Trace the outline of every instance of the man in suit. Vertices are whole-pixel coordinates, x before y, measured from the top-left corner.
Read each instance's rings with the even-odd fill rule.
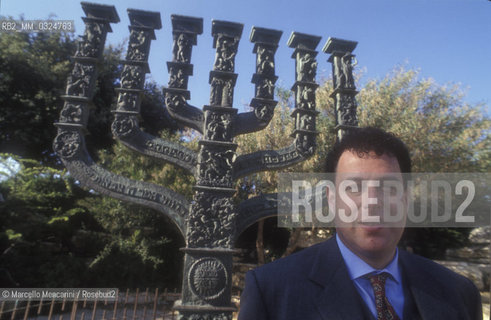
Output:
[[[482,318],[480,293],[471,281],[427,259],[399,250],[397,245],[403,233],[404,225],[386,227],[357,220],[351,223],[343,222],[336,218],[336,236],[324,242],[303,250],[290,256],[265,265],[247,273],[240,309],[239,320],[294,320],[375,319],[379,320],[398,319],[410,320],[414,319],[473,320]],[[402,182],[405,178],[402,173],[411,173],[411,163],[408,150],[400,139],[377,128],[359,128],[348,133],[329,153],[326,168],[327,172],[334,172],[336,186],[347,177],[355,181],[366,179],[385,179],[387,175]],[[368,210],[370,215],[382,215],[382,206],[362,204],[361,195],[351,194],[351,198],[360,210]],[[328,197],[331,204],[335,198],[339,208],[343,206],[340,202],[338,196],[331,193]]]

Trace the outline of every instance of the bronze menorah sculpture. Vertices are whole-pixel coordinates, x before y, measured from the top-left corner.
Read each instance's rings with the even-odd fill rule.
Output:
[[[170,78],[165,92],[165,104],[171,116],[182,124],[200,132],[199,152],[145,133],[139,128],[138,117],[145,76],[149,69],[147,61],[151,42],[155,37],[154,29],[161,29],[160,13],[128,9],[130,21],[130,39],[121,77],[121,84],[112,129],[113,135],[129,148],[145,155],[166,161],[182,168],[196,177],[193,202],[165,187],[142,181],[135,181],[110,172],[95,164],[86,150],[84,137],[88,119],[88,110],[97,77],[97,65],[101,59],[107,32],[111,31],[110,23],[120,22],[115,7],[82,2],[86,29],[75,54],[73,70],[67,82],[65,101],[57,126],[58,134],[54,141],[54,148],[72,175],[85,186],[111,197],[147,206],[166,214],[178,227],[186,241],[182,299],[175,307],[180,313],[182,319],[231,319],[235,306],[231,304],[232,256],[234,252],[234,240],[249,226],[260,219],[277,214],[276,195],[263,195],[247,200],[236,206],[232,201],[235,179],[260,171],[280,169],[305,160],[315,152],[316,122],[315,93],[317,86],[315,79],[317,66],[315,49],[322,38],[294,32],[288,40],[288,46],[294,49],[296,81],[292,89],[295,94],[295,108],[291,115],[295,120],[292,145],[279,150],[267,150],[236,156],[235,136],[264,129],[272,119],[275,107],[274,92],[276,79],[274,58],[282,31],[253,27],[250,38],[253,43],[256,56],[256,72],[252,78],[255,88],[255,95],[250,104],[254,111],[239,114],[233,106],[234,88],[237,76],[234,72],[235,58],[243,28],[241,24],[222,21],[212,21],[213,46],[216,50],[215,61],[208,80],[211,86],[210,101],[202,110],[187,104],[191,94],[187,89],[188,78],[194,73],[191,61],[192,47],[197,44],[197,36],[202,33],[203,19],[175,15],[171,16],[173,29],[173,59],[167,63]],[[330,38],[323,50],[332,54],[329,60],[333,65],[337,122],[340,136],[344,130],[357,125],[354,81],[352,71],[355,42]]]

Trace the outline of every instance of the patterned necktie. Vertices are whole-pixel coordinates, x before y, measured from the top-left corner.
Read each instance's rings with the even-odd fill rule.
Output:
[[[377,320],[400,320],[394,309],[387,299],[385,292],[385,286],[386,280],[389,276],[389,274],[384,272],[379,274],[369,276],[370,282],[374,291],[375,298],[375,302],[377,314]]]

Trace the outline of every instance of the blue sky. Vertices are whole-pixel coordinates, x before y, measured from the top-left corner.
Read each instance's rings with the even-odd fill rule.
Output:
[[[291,57],[292,49],[286,46],[289,35],[295,31],[321,36],[320,50],[330,36],[358,41],[358,46],[354,52],[357,56],[358,68],[364,70],[363,82],[373,78],[381,78],[398,65],[421,69],[421,77],[430,77],[440,84],[460,83],[467,91],[466,101],[473,103],[483,102],[488,105],[487,113],[491,115],[491,1],[485,0],[319,0],[171,0],[103,0],[91,0],[91,2],[115,5],[122,22],[112,25],[114,32],[108,36],[108,43],[118,44],[128,37],[128,20],[126,9],[133,8],[161,12],[163,29],[156,31],[157,40],[153,41],[149,60],[151,72],[150,78],[161,84],[167,84],[168,76],[165,62],[171,59],[171,31],[170,14],[180,14],[204,18],[204,32],[198,39],[198,46],[193,49],[194,76],[190,78],[191,104],[200,107],[208,103],[209,97],[208,75],[213,65],[214,53],[211,37],[211,19],[217,19],[244,23],[244,29],[236,61],[236,71],[239,75],[234,105],[241,110],[248,104],[253,95],[253,86],[250,82],[254,68],[255,58],[249,38],[251,27],[257,26],[282,30],[283,34],[276,56],[276,65],[279,85],[290,88],[294,80],[294,61]],[[0,0],[0,15],[18,18],[21,13],[27,19],[44,19],[54,13],[58,19],[75,20],[77,34],[83,34],[82,11],[80,1],[66,0]],[[318,56],[318,78],[327,77],[331,74],[331,66],[327,61],[328,55],[320,52]]]

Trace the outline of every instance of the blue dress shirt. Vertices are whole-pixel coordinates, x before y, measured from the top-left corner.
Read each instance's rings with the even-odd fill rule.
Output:
[[[392,261],[383,269],[379,270],[372,267],[365,262],[348,248],[346,247],[337,234],[336,235],[336,240],[342,256],[347,266],[350,277],[359,293],[362,298],[376,319],[377,318],[377,314],[376,310],[374,292],[369,280],[365,276],[373,274],[378,274],[383,272],[387,272],[391,275],[386,282],[386,294],[387,298],[401,320],[403,319],[404,300],[404,296],[402,283],[401,272],[398,262],[398,251],[396,248],[396,253]]]

